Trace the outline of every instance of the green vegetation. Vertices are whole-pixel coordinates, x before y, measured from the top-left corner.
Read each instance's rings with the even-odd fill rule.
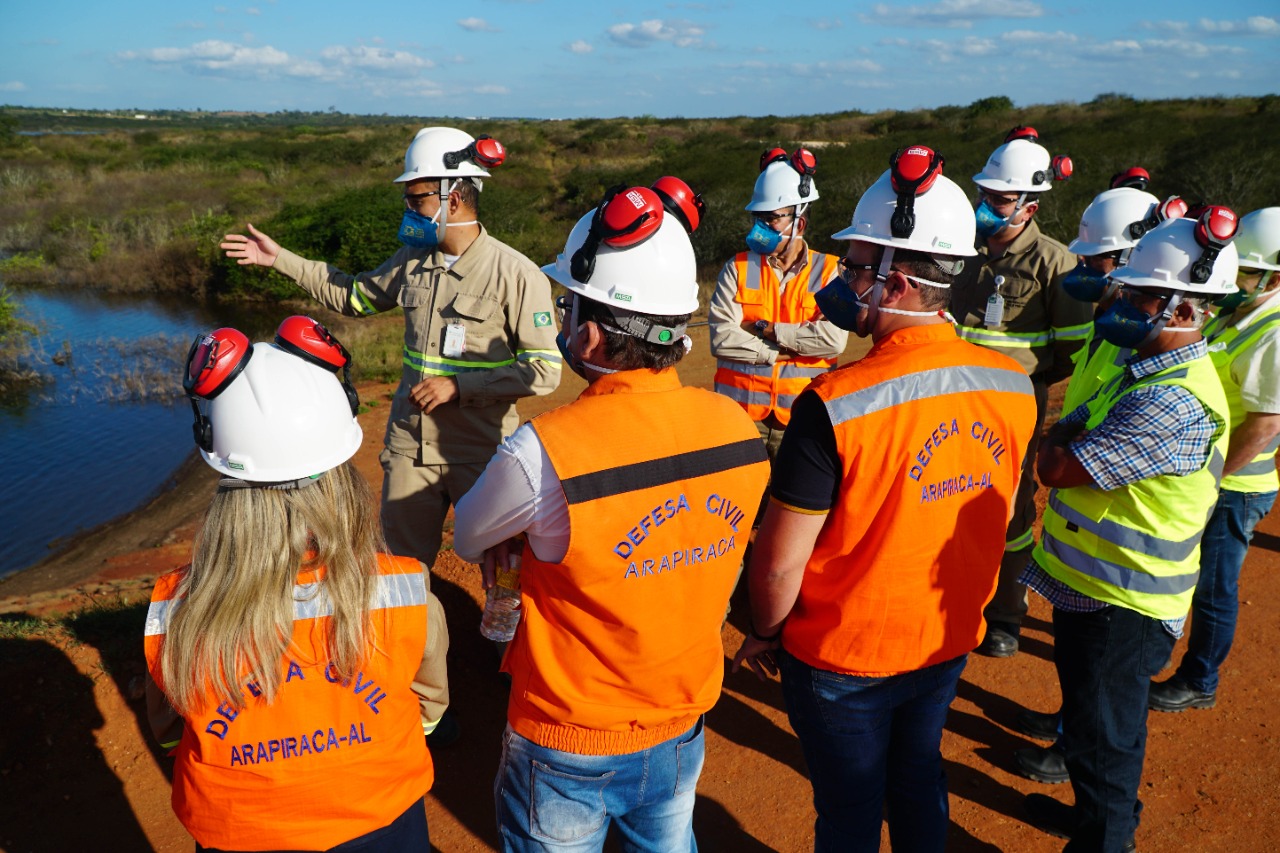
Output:
[[[25,365],[31,353],[31,342],[38,329],[24,318],[11,293],[4,285],[0,283],[0,399],[38,382],[38,374]]]
[[[748,223],[742,208],[749,195],[759,153],[769,146],[806,144],[818,151],[821,200],[813,209],[810,233],[817,248],[835,249],[826,236],[846,225],[858,195],[886,168],[890,152],[909,143],[929,144],[946,154],[948,174],[965,187],[1010,126],[1035,125],[1052,152],[1072,155],[1076,178],[1050,192],[1037,216],[1044,230],[1063,241],[1073,238],[1081,211],[1115,171],[1137,164],[1152,171],[1154,193],[1227,204],[1241,213],[1280,201],[1280,145],[1278,97],[1145,101],[1109,92],[1088,103],[1016,107],[1007,96],[991,96],[970,104],[917,111],[707,119],[462,120],[292,112],[272,114],[97,112],[0,108],[0,251],[12,256],[0,264],[0,277],[11,284],[93,286],[115,290],[189,292],[236,300],[276,300],[298,294],[281,276],[224,261],[216,248],[220,234],[251,221],[287,247],[354,272],[374,267],[393,251],[401,207],[392,178],[398,173],[404,148],[418,126],[444,122],[501,138],[511,155],[486,186],[480,216],[493,233],[542,264],[555,257],[574,221],[613,183],[649,182],[664,174],[680,174],[705,196],[709,213],[694,241],[704,287],[709,288],[721,263],[740,248]]]

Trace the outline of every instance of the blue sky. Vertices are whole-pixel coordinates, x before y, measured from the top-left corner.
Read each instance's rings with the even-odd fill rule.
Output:
[[[778,115],[965,104],[990,95],[1009,95],[1018,105],[1087,100],[1102,92],[1118,92],[1142,98],[1262,94],[1280,89],[1280,16],[1275,1],[1233,0],[1229,3],[1045,2],[1038,0],[924,0],[904,2],[691,2],[573,3],[551,0],[388,1],[258,0],[219,3],[155,0],[73,4],[33,0],[0,0],[0,104],[89,108],[244,110],[328,110],[366,114],[557,117]]]

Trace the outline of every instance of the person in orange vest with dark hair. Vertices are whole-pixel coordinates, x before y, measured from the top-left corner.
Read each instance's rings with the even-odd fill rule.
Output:
[[[750,420],[735,403],[706,390],[682,386],[674,368],[687,350],[686,326],[699,301],[695,259],[686,225],[696,228],[696,218],[678,204],[667,211],[652,189],[616,188],[573,228],[563,253],[543,270],[567,288],[559,340],[565,362],[589,384],[576,401],[533,419],[503,443],[479,480],[456,508],[455,548],[462,558],[485,562],[485,586],[490,588],[512,537],[523,537],[520,577],[523,616],[502,663],[512,680],[503,750],[494,790],[503,851],[538,851],[571,843],[575,850],[601,849],[612,824],[629,850],[694,850],[692,815],[704,752],[703,715],[718,701],[723,675],[721,625],[768,473],[767,455]]]
[[[813,179],[817,158],[803,147],[789,156],[778,147],[764,154],[748,210],[754,221],[746,239],[748,251],[740,252],[722,267],[708,313],[712,352],[716,357],[715,390],[739,403],[756,424],[772,460],[789,419],[792,402],[810,381],[834,367],[847,342],[847,332],[822,317],[813,297],[838,274],[837,257],[810,249],[805,240],[810,205],[820,197]]]
[[[148,715],[154,734],[173,756],[173,810],[203,851],[359,850],[363,853],[406,853],[430,848],[423,798],[435,776],[423,733],[437,722],[448,704],[443,662],[448,641],[441,606],[428,591],[419,561],[386,555],[370,488],[349,460],[362,444],[355,390],[334,372],[349,367],[350,356],[324,328],[308,318],[293,317],[281,325],[276,344],[251,344],[241,332],[223,328],[197,338],[188,357],[184,384],[195,414],[194,435],[206,462],[222,475],[189,566],[158,578],[148,612],[145,631]]]
[[[752,627],[732,665],[748,664],[761,678],[780,671],[789,719],[801,742],[814,792],[816,851],[877,851],[885,814],[894,850],[941,851],[945,847],[949,810],[940,746],[943,726],[969,652],[981,642],[985,628],[983,609],[994,593],[1004,534],[1037,410],[1031,382],[1016,361],[959,339],[946,311],[950,285],[972,251],[975,224],[964,192],[941,173],[942,158],[927,147],[913,146],[895,153],[890,167],[859,201],[850,227],[833,236],[850,241],[841,277],[818,294],[825,317],[875,342],[865,358],[818,378],[798,399],[775,466],[768,507],[749,567]]]

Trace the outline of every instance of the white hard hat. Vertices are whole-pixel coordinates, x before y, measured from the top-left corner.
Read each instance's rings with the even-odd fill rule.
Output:
[[[404,161],[405,172],[393,182],[407,182],[421,179],[470,177],[476,179],[491,175],[476,158],[464,155],[476,139],[462,130],[446,127],[427,127],[419,130],[406,150]],[[505,154],[498,145],[499,152]]]
[[[972,178],[979,187],[996,192],[1043,192],[1051,189],[1055,173],[1048,150],[1036,142],[1026,138],[1015,138],[998,147],[990,156],[981,172]]]
[[[1268,207],[1251,212],[1240,219],[1238,231],[1233,241],[1239,255],[1239,267],[1255,269],[1280,270],[1280,207]]]
[[[694,313],[698,306],[698,288],[695,257],[688,233],[675,216],[664,215],[657,230],[641,242],[618,248],[599,242],[594,267],[587,282],[579,282],[572,273],[573,257],[587,241],[596,212],[594,210],[581,217],[568,237],[564,250],[553,263],[541,267],[546,274],[572,292],[599,303],[637,313],[668,316]]]
[[[1134,188],[1122,187],[1105,191],[1096,196],[1083,213],[1078,232],[1078,237],[1069,244],[1068,251],[1081,256],[1094,256],[1132,248],[1139,241],[1131,233],[1130,226],[1137,221],[1145,219],[1150,211],[1161,203],[1154,195]]]
[[[812,177],[801,174],[791,163],[783,158],[770,163],[761,171],[755,183],[752,198],[744,210],[756,212],[772,211],[787,207],[805,205],[820,198]],[[807,195],[801,195],[802,185],[807,180]]]
[[[1128,263],[1110,274],[1112,278],[1122,283],[1138,287],[1179,290],[1198,295],[1217,296],[1237,292],[1238,250],[1229,238],[1222,243],[1215,258],[1207,259],[1206,245],[1197,236],[1197,231],[1202,229],[1203,220],[1179,218],[1166,220],[1144,236],[1132,251]],[[1203,274],[1196,276],[1196,267],[1202,268]],[[1197,276],[1206,280],[1194,281]]]
[[[965,193],[952,180],[939,173],[929,188],[914,199],[914,226],[908,236],[896,237],[891,223],[898,206],[898,194],[893,188],[891,170],[886,170],[859,200],[849,227],[832,235],[832,239],[870,242],[875,244],[939,255],[964,257],[974,255],[976,225],[973,210]]]
[[[226,476],[257,482],[283,482],[317,475],[340,465],[352,457],[361,445],[362,433],[342,385],[334,373],[266,342],[253,345],[252,354],[239,375],[207,404],[212,450],[200,450],[208,465]]]

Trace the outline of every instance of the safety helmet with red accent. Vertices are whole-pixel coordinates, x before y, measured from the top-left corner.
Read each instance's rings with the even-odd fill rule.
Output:
[[[1109,183],[1111,190],[1125,187],[1143,191],[1147,190],[1150,180],[1150,173],[1145,169],[1137,165],[1113,174]]]
[[[234,329],[221,329],[197,338],[189,357],[184,382],[196,416],[195,437],[205,462],[225,476],[258,484],[291,485],[309,479],[349,460],[361,445],[362,433],[347,396],[325,354],[306,359],[273,344],[261,343],[248,347],[248,338]],[[292,338],[293,324],[285,332]]]
[[[682,315],[692,313],[698,306],[696,263],[689,233],[678,217],[667,215],[656,191],[645,187],[612,187],[595,210],[579,218],[556,261],[541,268],[547,275],[578,296],[606,305],[625,332],[666,344],[682,337],[685,330],[654,330],[651,323],[634,315]]]
[[[505,149],[498,141],[486,136],[475,138],[460,129],[436,126],[420,129],[406,151],[404,159],[404,172],[393,181],[401,183],[422,179],[471,177],[478,188],[482,186],[480,178],[489,177],[488,168],[499,165],[505,160]]]
[[[1083,213],[1076,238],[1068,246],[1068,250],[1077,255],[1089,257],[1116,252],[1124,253],[1120,259],[1122,262],[1139,238],[1132,235],[1133,223],[1145,220],[1151,214],[1159,215],[1161,203],[1154,195],[1129,187],[1120,187],[1107,190],[1096,196]]]
[[[789,157],[783,148],[773,148],[763,154],[760,161],[761,171],[754,185],[752,198],[745,209],[751,212],[766,212],[788,207],[797,207],[797,215],[801,215],[810,203],[818,199],[819,195],[813,177],[817,168],[817,158],[813,152],[805,148],[797,148]]]
[[[1119,282],[1136,287],[1175,290],[1210,297],[1220,296],[1235,292],[1238,257],[1235,245],[1231,242],[1238,225],[1237,217],[1229,208],[1218,206],[1205,207],[1197,219],[1181,218],[1168,219],[1143,236],[1131,253],[1128,264],[1114,271],[1110,276]]]
[[[1050,190],[1054,181],[1069,180],[1075,168],[1070,158],[1063,155],[1052,157],[1031,128],[1014,129],[1028,132],[1017,135],[1011,131],[1009,139],[992,153],[983,168],[973,179],[979,187],[995,192],[1038,193]]]
[[[1251,212],[1240,219],[1239,228],[1233,241],[1237,249],[1239,257],[1239,266],[1248,269],[1271,270],[1280,270],[1280,207],[1268,207]]]

